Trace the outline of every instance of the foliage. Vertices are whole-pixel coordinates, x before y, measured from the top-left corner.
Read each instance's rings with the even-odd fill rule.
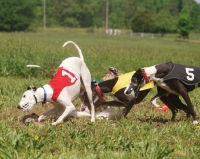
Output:
[[[193,6],[190,13],[190,17],[192,25],[192,29],[195,30],[199,31],[200,33],[200,5],[197,4]]]
[[[12,0],[2,0],[0,3],[0,7],[2,8],[0,12],[0,19],[1,21],[0,30],[7,31],[26,30],[36,31],[37,27],[42,27],[44,24],[43,20],[44,18],[44,8],[45,6],[46,27],[91,28],[105,28],[106,14],[106,2],[109,1],[108,12],[108,28],[128,29],[132,28],[135,32],[139,32],[143,29],[145,33],[151,31],[155,33],[159,32],[163,35],[166,33],[176,32],[176,24],[178,21],[178,17],[182,14],[186,14],[191,17],[191,22],[193,26],[192,29],[198,31],[200,22],[199,21],[199,5],[193,0],[190,1],[186,0],[142,0],[97,0],[93,1],[89,0],[45,0],[46,4],[44,7],[44,0],[40,0],[32,1],[31,0],[23,1],[22,0],[15,2]],[[140,29],[140,24],[145,25],[143,24],[147,23],[148,29],[143,26]],[[149,15],[144,15],[142,11],[148,11]],[[137,23],[132,23],[134,19]],[[139,16],[143,16],[144,20]],[[171,26],[170,24],[171,19]]]
[[[163,36],[167,33],[175,33],[176,31],[176,25],[177,27],[176,20],[178,18],[171,16],[173,15],[170,15],[166,12],[164,11],[163,13],[162,11],[157,14],[156,15],[155,22],[153,28],[154,26],[154,31],[152,32],[159,33]]]
[[[185,15],[181,15],[178,21],[178,32],[181,37],[189,39],[187,38],[189,38],[189,34],[191,29],[191,25],[189,17]]]
[[[73,27],[84,27],[97,26],[101,26],[102,20],[101,15],[101,8],[103,7],[98,7],[97,9],[97,6],[102,6],[102,4],[103,3],[99,1],[81,0],[83,1],[77,0],[70,0],[72,1],[67,0],[63,1],[52,1],[51,4],[52,5],[55,7],[55,13],[54,17],[56,18],[58,23],[62,26]],[[96,19],[101,20],[101,21],[97,21]]]
[[[144,2],[140,1],[140,3],[136,3],[136,7],[131,9],[135,9],[132,13],[132,20],[131,27],[134,32],[141,32],[141,30],[144,30],[144,32],[148,32],[161,33],[162,37],[166,33],[172,33],[176,32],[177,28],[178,16],[181,14],[185,14],[189,15],[191,7],[197,5],[195,2],[188,1],[184,0],[180,0],[176,1],[170,0],[166,1],[164,0],[160,1],[156,0],[151,0],[153,1]],[[198,13],[194,13],[196,17],[197,15],[198,17]],[[149,28],[147,29],[143,29],[144,27]],[[130,5],[132,4],[133,5],[135,3],[130,3]],[[146,9],[146,13],[144,12]],[[147,24],[147,26],[144,25]]]
[[[125,7],[124,1],[118,0],[110,0],[109,3],[109,27],[112,28],[125,28],[125,24],[124,22],[125,18],[125,14],[124,12],[126,8]]]
[[[0,14],[0,22],[1,20],[0,27],[0,31],[23,31],[28,28],[30,24],[33,20],[34,16],[34,10],[38,1],[26,0],[27,1],[21,0],[16,1],[10,0],[1,0],[0,3],[0,9],[1,7]]]
[[[153,30],[153,22],[154,24],[155,13],[150,10],[146,9],[141,9],[143,10],[138,11],[135,15],[132,20],[132,25],[131,25],[132,27],[131,28],[133,32],[152,32]]]

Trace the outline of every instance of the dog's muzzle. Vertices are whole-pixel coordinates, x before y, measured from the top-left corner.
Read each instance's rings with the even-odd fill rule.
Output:
[[[129,97],[133,98],[137,97],[135,95],[135,93],[131,85],[129,85],[129,87],[128,85],[124,91],[124,94]]]

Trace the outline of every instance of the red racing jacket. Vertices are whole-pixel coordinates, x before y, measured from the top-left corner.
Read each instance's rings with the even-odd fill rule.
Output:
[[[48,84],[52,87],[53,91],[53,94],[51,98],[54,101],[56,101],[60,93],[64,87],[69,86],[70,86],[76,83],[77,79],[76,75],[71,72],[68,70],[62,67],[59,67],[57,70],[57,71],[53,78]]]

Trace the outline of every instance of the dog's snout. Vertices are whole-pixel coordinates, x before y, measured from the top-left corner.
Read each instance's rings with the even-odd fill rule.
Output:
[[[129,90],[125,90],[124,94],[125,93],[126,94],[130,94],[132,92]]]
[[[132,88],[127,87],[124,92],[124,94],[128,95],[129,94],[132,92]]]
[[[136,96],[135,95],[135,91],[134,93],[133,88],[128,87],[124,90],[124,94],[129,97],[131,98],[135,98]]]

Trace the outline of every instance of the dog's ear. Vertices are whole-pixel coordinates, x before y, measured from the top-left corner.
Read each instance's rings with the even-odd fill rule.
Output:
[[[29,86],[28,85],[27,90],[31,90],[31,86]]]
[[[34,86],[29,86],[28,85],[27,90],[31,90],[36,91],[38,89]]]
[[[37,90],[37,89],[34,85],[32,88],[34,92]]]
[[[141,75],[142,77],[143,75],[143,71],[140,67],[137,71],[137,74]]]
[[[115,67],[109,67],[109,71],[112,71],[114,68]]]
[[[109,67],[109,72],[110,70],[113,74],[117,75],[118,70],[117,69],[113,67]]]

